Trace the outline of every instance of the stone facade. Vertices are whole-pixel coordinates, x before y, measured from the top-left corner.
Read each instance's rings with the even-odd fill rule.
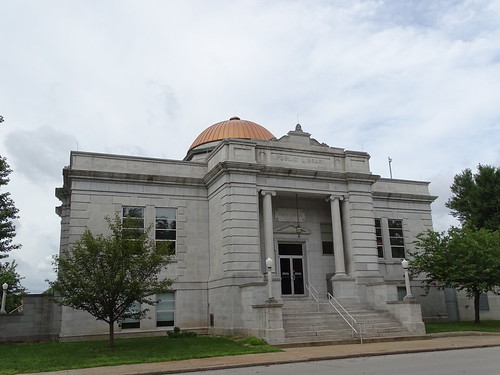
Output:
[[[430,203],[436,198],[429,194],[427,182],[385,179],[371,173],[368,154],[330,147],[315,140],[299,127],[279,139],[264,140],[226,139],[211,143],[204,153],[190,152],[184,161],[79,152],[72,152],[69,166],[64,169],[64,185],[55,192],[62,204],[57,211],[61,218],[61,251],[69,250],[87,227],[94,233],[102,233],[107,227],[105,217],[123,213],[123,207],[141,207],[145,226],[155,225],[155,213],[158,208],[175,209],[175,257],[164,276],[176,279],[174,322],[169,326],[158,326],[156,306],[150,308],[149,319],[143,319],[136,328],[117,327],[118,334],[160,334],[173,325],[186,329],[219,334],[243,334],[263,337],[272,342],[280,342],[284,336],[281,313],[283,299],[309,297],[307,285],[312,285],[323,298],[329,293],[346,302],[356,302],[389,311],[415,332],[423,332],[419,303],[397,303],[404,285],[401,258],[410,249],[416,234],[432,227]],[[84,312],[63,308],[60,337],[71,339],[105,334],[108,328]],[[273,261],[271,288],[268,284],[266,261],[269,257]]]
[[[53,303],[48,296],[39,294],[32,294],[24,296],[22,310],[19,312],[14,312],[10,314],[0,314],[0,342],[23,342],[46,341],[55,340],[59,337],[61,317],[61,308]]]

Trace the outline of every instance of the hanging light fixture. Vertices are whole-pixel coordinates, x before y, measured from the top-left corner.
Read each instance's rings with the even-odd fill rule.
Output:
[[[303,230],[300,225],[299,220],[298,200],[298,196],[296,193],[296,213],[297,219],[296,232],[298,237],[300,238],[303,231]]]

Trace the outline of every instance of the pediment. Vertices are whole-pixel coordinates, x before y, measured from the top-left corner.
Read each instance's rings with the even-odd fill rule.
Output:
[[[309,146],[316,146],[330,148],[326,143],[320,143],[315,138],[311,138],[311,134],[303,131],[299,123],[297,125],[294,131],[289,131],[288,134],[276,140],[276,142],[298,145]]]
[[[284,226],[274,229],[274,234],[288,234],[297,235],[296,226],[296,224],[289,224]],[[301,235],[308,235],[312,232],[311,231],[301,225],[302,231],[301,230]]]

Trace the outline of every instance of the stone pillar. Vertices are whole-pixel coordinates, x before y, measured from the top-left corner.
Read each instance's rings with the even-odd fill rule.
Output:
[[[272,191],[268,191],[262,190],[261,193],[263,196],[263,217],[264,237],[265,259],[270,258],[273,260],[273,267],[272,271],[275,271],[276,260],[274,254],[273,224],[272,203],[272,196],[276,196],[276,192]]]
[[[344,251],[342,229],[340,210],[340,201],[344,198],[341,196],[336,196],[332,195],[327,199],[330,201],[331,209],[332,224],[333,242],[334,251],[335,267],[335,277],[346,277],[345,266]]]
[[[351,228],[350,225],[351,222],[350,217],[349,197],[344,197],[344,198],[341,204],[342,224],[343,241],[344,247],[345,265],[346,273],[350,275],[353,270],[353,259],[354,261],[352,246]]]
[[[268,301],[264,304],[256,305],[251,306],[256,310],[259,321],[259,337],[263,338],[270,344],[279,344],[284,342],[285,338],[285,332],[283,326],[283,318],[282,313],[283,303],[276,301]]]

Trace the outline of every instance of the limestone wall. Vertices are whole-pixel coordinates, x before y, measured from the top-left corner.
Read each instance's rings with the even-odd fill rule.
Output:
[[[89,228],[94,234],[109,233],[106,217],[114,218],[115,214],[121,215],[123,206],[137,206],[144,207],[144,215],[145,227],[155,224],[155,207],[175,208],[177,213],[176,242],[176,253],[167,269],[162,272],[163,276],[177,280],[172,289],[179,291],[176,295],[176,305],[179,312],[176,316],[176,325],[188,329],[206,328],[208,319],[207,308],[207,282],[209,270],[209,245],[208,238],[209,230],[207,191],[201,179],[206,171],[206,164],[200,163],[171,161],[166,160],[73,152],[71,156],[71,167],[65,170],[65,184],[58,192],[58,196],[63,198],[63,207],[59,210],[62,220],[61,250],[69,249],[79,239],[85,228]],[[60,334],[64,337],[105,334],[109,327],[85,312],[64,308]],[[140,330],[157,330],[153,319],[142,322]],[[154,318],[155,310],[151,307],[150,314]],[[154,236],[154,229],[149,235]],[[169,329],[163,327],[159,330]]]
[[[23,309],[22,313],[14,313],[6,315],[0,315],[0,342],[17,342],[21,341],[26,342],[56,340],[59,335],[61,312],[60,307],[50,301],[48,297],[40,294],[31,294],[25,296],[23,300]]]

